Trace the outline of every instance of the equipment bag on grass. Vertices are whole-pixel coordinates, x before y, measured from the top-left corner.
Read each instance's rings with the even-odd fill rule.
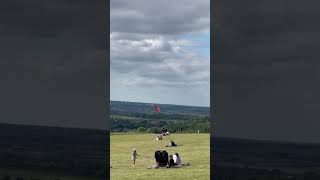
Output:
[[[161,150],[155,152],[155,157],[156,161],[160,167],[164,167],[167,166],[169,159],[169,157],[167,151],[159,151]]]

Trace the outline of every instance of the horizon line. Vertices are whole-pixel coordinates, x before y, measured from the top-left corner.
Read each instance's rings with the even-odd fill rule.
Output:
[[[160,103],[150,102],[133,101],[123,100],[111,100],[110,98],[110,101],[126,102],[138,103],[151,104],[167,105],[183,106],[194,107],[209,108],[212,106],[207,106],[193,105],[177,104]]]

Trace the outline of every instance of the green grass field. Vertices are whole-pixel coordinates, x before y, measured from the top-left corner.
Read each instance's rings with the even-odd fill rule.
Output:
[[[111,175],[111,180],[158,180],[168,179],[183,180],[210,180],[210,134],[171,134],[171,136],[165,136],[162,141],[153,141],[155,134],[111,134],[110,155]],[[154,154],[155,150],[165,150],[170,154],[179,153],[183,163],[189,162],[192,165],[180,168],[172,168],[148,169],[147,167],[155,163]],[[131,152],[133,148],[137,149],[137,153],[140,155],[136,161],[136,166],[132,167]],[[182,146],[174,147],[164,147],[171,139],[178,144],[182,144]],[[152,157],[149,159],[146,157]]]

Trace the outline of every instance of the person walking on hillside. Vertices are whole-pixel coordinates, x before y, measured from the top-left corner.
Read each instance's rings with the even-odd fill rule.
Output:
[[[135,166],[135,162],[137,158],[137,156],[139,156],[136,151],[136,149],[133,149],[132,152],[132,154],[133,166]]]

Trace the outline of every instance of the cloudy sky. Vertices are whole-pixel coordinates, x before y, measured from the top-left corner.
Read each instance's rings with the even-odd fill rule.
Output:
[[[220,45],[215,48],[213,73],[214,79],[213,101],[216,107],[216,113],[214,117],[214,135],[261,139],[267,139],[291,141],[320,142],[320,112],[320,66],[319,62],[320,56],[319,50],[320,44],[320,24],[316,23],[320,17],[320,13],[318,9],[320,1],[281,0],[257,1],[246,0],[242,1],[234,0],[225,0],[219,2],[215,8],[217,15],[215,19],[217,31],[221,34]]]
[[[205,106],[209,106],[210,102],[210,55],[209,51],[210,47],[210,0],[184,0],[180,1],[162,0],[138,0],[134,1],[128,0],[111,0],[110,15],[110,54],[111,60],[110,75],[110,96],[111,100],[116,100],[188,105]]]

